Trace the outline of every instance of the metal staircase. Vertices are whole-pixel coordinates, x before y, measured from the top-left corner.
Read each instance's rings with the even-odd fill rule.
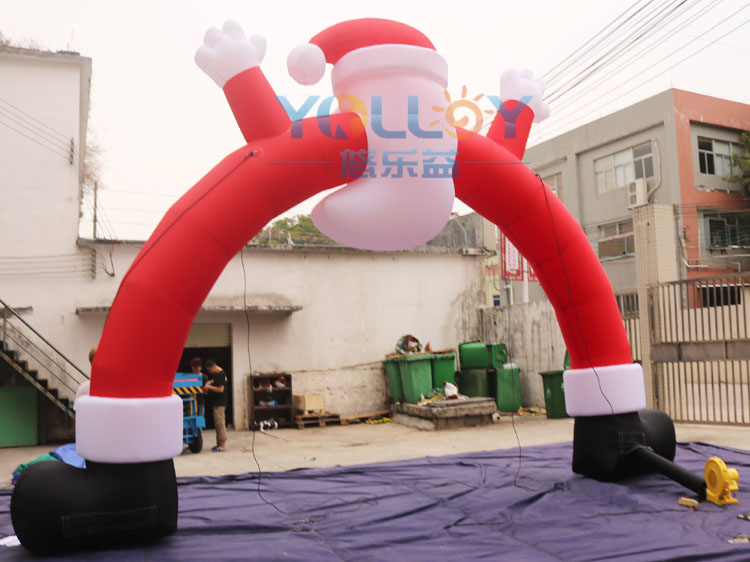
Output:
[[[41,335],[12,308],[0,299],[0,377],[23,378],[71,418],[75,418],[74,403],[76,392],[79,386],[89,378],[85,373]]]

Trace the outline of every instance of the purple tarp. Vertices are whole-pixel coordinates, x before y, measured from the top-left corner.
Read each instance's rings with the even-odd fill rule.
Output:
[[[680,496],[695,497],[690,491],[659,475],[637,477],[618,483],[601,483],[571,473],[572,443],[554,445],[524,448],[521,453],[516,449],[344,467],[263,473],[259,484],[257,474],[179,479],[179,521],[177,534],[152,545],[69,555],[74,560],[275,560],[424,561],[447,560],[571,561],[619,559],[628,561],[707,560],[750,560],[750,543],[732,545],[727,541],[739,533],[750,534],[750,522],[736,516],[750,510],[750,452],[697,443],[678,444],[677,463],[701,475],[707,458],[717,455],[740,473],[739,504],[720,507],[704,501],[697,512],[677,504]],[[0,538],[13,533],[9,512],[11,490],[0,490]],[[0,547],[0,560],[27,560],[32,556],[20,546],[11,548]]]

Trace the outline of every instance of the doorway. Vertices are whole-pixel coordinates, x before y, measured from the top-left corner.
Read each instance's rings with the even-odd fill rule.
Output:
[[[234,428],[233,403],[233,386],[231,332],[231,324],[193,324],[178,366],[178,372],[191,373],[190,361],[197,356],[202,360],[203,364],[209,359],[213,359],[220,368],[226,373],[227,383],[225,390],[227,398],[226,423],[228,428]],[[206,427],[210,429],[214,429],[213,412],[210,400],[207,400],[205,409]]]

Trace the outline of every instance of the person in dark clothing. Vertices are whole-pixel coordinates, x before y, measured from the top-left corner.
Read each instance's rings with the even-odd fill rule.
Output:
[[[202,361],[200,357],[195,357],[190,361],[191,370],[192,374],[199,375],[202,377],[201,382],[201,387],[203,387],[208,380],[206,375],[203,371]],[[203,416],[205,413],[205,404],[206,398],[205,394],[197,396],[198,411],[198,415]]]
[[[204,362],[208,380],[204,385],[204,393],[209,393],[213,401],[213,411],[214,423],[216,431],[216,441],[217,445],[211,450],[214,452],[222,452],[226,450],[226,443],[227,439],[225,414],[226,408],[226,394],[225,389],[227,381],[225,372],[211,359]]]

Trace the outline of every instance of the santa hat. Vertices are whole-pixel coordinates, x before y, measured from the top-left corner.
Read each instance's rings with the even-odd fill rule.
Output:
[[[366,18],[342,22],[326,29],[312,38],[309,43],[297,46],[290,52],[287,62],[290,75],[300,84],[309,85],[317,83],[324,75],[326,62],[334,65],[332,79],[334,86],[361,74],[371,74],[381,71],[423,74],[440,82],[444,88],[447,84],[447,63],[436,51],[431,41],[420,31],[408,25],[396,21],[376,18]]]

